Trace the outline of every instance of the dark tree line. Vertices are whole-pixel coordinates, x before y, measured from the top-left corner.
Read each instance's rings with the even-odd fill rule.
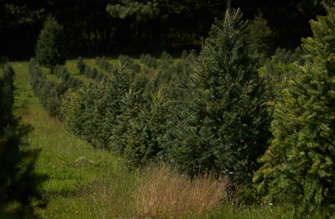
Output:
[[[221,20],[227,5],[227,1],[215,0],[155,0],[146,0],[142,1],[132,0],[92,0],[84,1],[74,0],[70,1],[60,0],[43,1],[39,0],[30,1],[16,0],[0,0],[0,30],[1,34],[0,47],[0,56],[6,56],[12,59],[26,59],[33,56],[37,38],[47,16],[52,15],[64,28],[67,39],[67,48],[70,54],[75,56],[82,55],[88,56],[105,55],[117,55],[121,53],[131,54],[152,53],[160,54],[164,50],[173,53],[180,53],[184,49],[199,49],[202,35],[205,39],[210,27],[216,17]],[[316,15],[324,14],[319,1],[297,0],[269,1],[265,3],[259,0],[251,1],[235,0],[231,2],[231,7],[240,7],[244,14],[244,19],[252,20],[260,11],[267,21],[274,34],[275,47],[295,48],[299,45],[301,37],[306,37],[312,34],[308,23],[310,19],[315,19]]]

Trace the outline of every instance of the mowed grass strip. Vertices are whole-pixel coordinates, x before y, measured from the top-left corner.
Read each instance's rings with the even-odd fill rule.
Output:
[[[39,212],[43,218],[237,218],[290,218],[291,211],[285,211],[291,207],[262,206],[258,203],[252,206],[244,206],[238,203],[238,199],[230,191],[231,183],[224,178],[218,181],[209,176],[201,177],[193,181],[162,163],[150,165],[146,168],[130,172],[125,169],[121,158],[104,151],[93,149],[78,137],[74,136],[65,129],[64,124],[56,118],[50,118],[46,113],[35,96],[29,84],[30,78],[28,71],[29,62],[13,62],[12,65],[16,74],[15,81],[15,113],[22,117],[22,122],[31,124],[35,129],[26,139],[32,147],[42,149],[36,164],[36,171],[40,173],[47,173],[50,177],[48,181],[44,183],[42,189],[49,202],[48,208]],[[71,60],[66,63],[73,70],[77,61]],[[94,59],[90,59],[90,63],[94,63]]]

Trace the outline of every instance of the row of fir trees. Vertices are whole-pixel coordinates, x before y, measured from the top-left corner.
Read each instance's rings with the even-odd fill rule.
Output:
[[[82,74],[97,81],[88,85],[70,81],[63,66],[55,68],[61,82],[54,84],[44,80],[33,59],[30,68],[33,79],[33,87],[42,102],[57,102],[57,114],[63,118],[69,130],[83,138],[95,148],[106,149],[123,157],[129,168],[138,168],[155,159],[163,160],[180,171],[185,172],[192,177],[212,171],[216,176],[225,175],[240,185],[251,185],[257,188],[257,197],[262,197],[264,203],[273,203],[283,200],[294,205],[292,217],[309,218],[317,212],[326,217],[335,216],[334,194],[335,176],[333,172],[335,157],[334,119],[335,103],[335,42],[335,7],[332,1],[324,0],[323,5],[327,12],[327,16],[319,16],[316,21],[311,21],[313,36],[303,40],[303,51],[299,49],[292,53],[282,49],[277,50],[277,59],[262,60],[264,67],[258,68],[259,58],[249,38],[249,23],[242,20],[242,11],[228,8],[222,21],[216,20],[212,26],[207,39],[203,42],[200,55],[183,53],[180,63],[174,63],[170,54],[163,53],[159,62],[149,54],[141,56],[140,62],[145,65],[143,69],[126,56],[119,56],[119,65],[112,65],[104,58],[97,57],[95,64],[108,73],[99,73],[97,69],[86,65],[80,56],[77,67]],[[153,76],[149,73],[153,71],[158,72]],[[296,61],[294,66],[288,63]],[[74,87],[71,90],[63,87]],[[300,58],[303,53],[305,58]],[[44,89],[38,87],[49,87]]]

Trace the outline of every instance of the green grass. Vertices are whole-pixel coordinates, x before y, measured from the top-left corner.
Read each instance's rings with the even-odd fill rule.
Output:
[[[33,147],[42,149],[36,164],[36,172],[41,173],[47,173],[51,179],[44,183],[41,189],[49,201],[47,209],[39,210],[39,214],[44,218],[237,218],[290,218],[291,212],[291,207],[282,207],[268,206],[264,207],[256,206],[251,207],[234,205],[231,200],[225,199],[224,205],[216,204],[205,209],[202,207],[211,202],[218,203],[218,198],[209,197],[206,187],[197,188],[188,179],[164,166],[156,165],[145,170],[129,172],[124,168],[122,159],[105,151],[95,150],[78,137],[74,136],[65,129],[65,125],[57,119],[48,117],[29,85],[30,77],[28,73],[29,62],[13,62],[12,65],[16,74],[15,81],[15,113],[21,116],[23,123],[30,123],[35,128],[26,139]],[[76,67],[76,60],[70,60],[65,63],[72,75],[78,74]],[[94,67],[94,59],[83,60],[86,63]],[[42,69],[51,78],[55,77],[46,69]],[[203,185],[213,182],[202,179]],[[216,190],[212,192],[219,196],[222,192]],[[228,183],[225,188],[224,192],[229,192]],[[199,199],[206,200],[199,205]],[[199,197],[192,195],[199,192]],[[179,209],[185,203],[189,203]],[[116,60],[111,61],[115,64]]]

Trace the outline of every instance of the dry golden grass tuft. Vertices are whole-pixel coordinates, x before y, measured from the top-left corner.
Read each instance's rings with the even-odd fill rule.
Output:
[[[219,207],[226,202],[231,202],[233,197],[231,190],[231,183],[225,178],[216,179],[210,174],[197,177],[192,180],[188,177],[172,170],[169,166],[161,163],[151,165],[144,169],[133,179],[135,173],[124,174],[116,176],[111,176],[95,180],[91,183],[84,185],[78,185],[78,191],[90,202],[89,206],[95,206],[102,217],[122,217],[145,218],[189,218],[190,216],[199,217],[204,216],[215,208]]]
[[[164,164],[157,165],[152,165],[145,169],[142,174],[143,180],[140,185],[136,190],[133,197],[136,199],[137,217],[173,217],[179,218],[186,217],[191,215],[196,216],[204,215],[218,206],[231,199],[232,197],[231,188],[231,183],[225,178],[214,179],[213,175],[209,174],[192,179],[173,170],[170,167]]]

